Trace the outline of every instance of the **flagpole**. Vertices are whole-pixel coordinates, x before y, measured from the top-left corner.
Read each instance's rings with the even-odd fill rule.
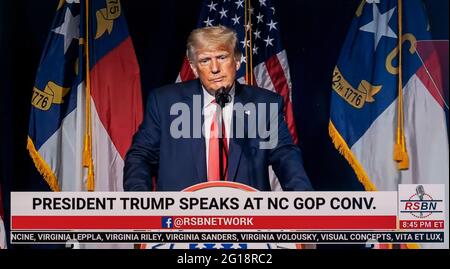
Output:
[[[397,136],[396,143],[394,146],[394,160],[397,161],[399,170],[407,170],[409,167],[409,159],[406,147],[404,128],[404,120],[403,97],[403,88],[402,75],[403,77],[402,68],[402,45],[403,41],[402,32],[402,0],[398,0],[398,48],[399,52],[398,73],[398,91],[397,114]]]
[[[246,71],[245,72],[245,80],[246,84],[249,84],[249,67],[248,62],[249,58],[248,57],[247,40],[248,40],[247,33],[246,24],[248,19],[247,18],[247,12],[248,0],[245,0],[244,7],[244,41],[245,57],[246,61],[245,62]]]
[[[399,75],[398,84],[399,93],[398,106],[398,121],[397,121],[400,125],[398,128],[401,134],[400,139],[401,155],[401,159],[398,163],[398,170],[409,170],[409,157],[407,152],[405,136],[404,123],[403,95],[402,70],[402,47],[403,39],[402,35],[403,29],[402,20],[403,22],[402,13],[402,0],[398,0],[398,17],[399,37],[398,39],[399,43],[398,47],[399,51],[399,68],[398,77]],[[405,248],[408,249],[418,249],[421,247],[416,243],[408,243],[406,244],[402,244],[398,246],[401,249]],[[398,143],[398,137],[397,140]]]
[[[83,162],[83,166],[88,168],[88,174],[86,186],[88,191],[94,191],[94,177],[92,153],[92,134],[91,111],[90,102],[91,98],[90,87],[90,65],[89,58],[90,60],[89,51],[89,0],[84,1],[86,5],[85,14],[86,26],[85,39],[85,53],[86,57],[85,61],[86,67],[86,119],[86,128],[84,140]]]
[[[249,61],[250,67],[249,65],[250,75],[250,85],[253,85],[253,72],[252,51],[253,44],[252,43],[252,32],[251,15],[251,11],[250,13],[251,6],[251,2],[252,1],[248,0],[249,2],[246,12],[248,12],[248,29],[250,38],[249,39],[249,51],[250,57]],[[246,30],[247,32],[247,29]]]

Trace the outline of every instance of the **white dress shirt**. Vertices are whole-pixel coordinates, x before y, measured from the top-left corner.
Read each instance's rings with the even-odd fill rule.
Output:
[[[206,166],[208,170],[209,154],[209,143],[211,124],[218,105],[214,103],[215,97],[212,95],[202,86],[203,92],[203,107],[202,112],[204,116],[204,133],[206,149]],[[227,145],[229,145],[230,132],[232,121],[233,107],[235,91],[235,86],[233,86],[229,93],[231,96],[231,101],[225,105],[222,111],[223,118],[225,130],[227,141]]]

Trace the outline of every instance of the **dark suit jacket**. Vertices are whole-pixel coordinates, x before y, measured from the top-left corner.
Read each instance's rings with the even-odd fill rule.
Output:
[[[153,190],[155,186],[157,191],[178,191],[190,186],[207,181],[207,176],[205,140],[203,135],[199,138],[173,138],[170,133],[171,123],[180,115],[170,115],[171,106],[176,103],[183,103],[187,105],[192,113],[189,118],[192,125],[195,112],[203,121],[202,110],[203,104],[199,107],[193,108],[193,96],[197,95],[196,100],[203,102],[203,92],[199,79],[187,82],[170,85],[151,91],[147,100],[145,116],[143,122],[134,136],[132,145],[126,156],[124,171],[124,190],[129,191],[146,191]],[[261,88],[242,85],[236,82],[234,105],[251,103],[267,105],[271,103],[276,105],[276,112],[267,108],[265,112],[256,104],[256,117],[259,125],[262,119],[278,121],[278,140],[273,149],[260,149],[260,142],[268,140],[263,138],[257,133],[256,137],[243,136],[230,138],[229,143],[229,150],[228,181],[233,181],[249,185],[261,191],[271,191],[267,166],[271,165],[281,184],[283,190],[303,191],[312,189],[311,185],[303,167],[301,153],[298,147],[294,145],[283,115],[283,101],[280,95]],[[247,121],[250,113],[244,113],[237,116],[234,110],[233,115],[233,127],[242,124],[245,134],[249,133],[249,128],[253,128]],[[152,176],[156,176],[156,187],[152,181]],[[191,136],[194,131],[191,126]]]

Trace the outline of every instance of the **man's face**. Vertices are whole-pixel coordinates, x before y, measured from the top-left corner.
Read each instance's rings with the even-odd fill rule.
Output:
[[[195,75],[199,77],[203,85],[209,92],[213,92],[223,87],[230,88],[233,84],[236,76],[236,72],[240,66],[240,62],[236,62],[233,52],[233,48],[222,46],[217,47],[197,49],[196,60],[191,65]]]

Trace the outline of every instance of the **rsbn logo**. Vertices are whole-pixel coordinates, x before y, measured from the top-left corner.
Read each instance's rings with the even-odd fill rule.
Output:
[[[434,199],[430,194],[426,193],[423,185],[418,185],[416,188],[416,193],[410,196],[408,200],[400,200],[404,205],[400,211],[402,213],[409,213],[415,217],[423,219],[428,217],[434,213],[442,213],[442,210],[437,209],[438,203],[442,203],[444,201],[439,199]]]
[[[162,217],[162,221],[161,226],[162,228],[166,228],[168,229],[173,228],[173,218],[171,217]]]

